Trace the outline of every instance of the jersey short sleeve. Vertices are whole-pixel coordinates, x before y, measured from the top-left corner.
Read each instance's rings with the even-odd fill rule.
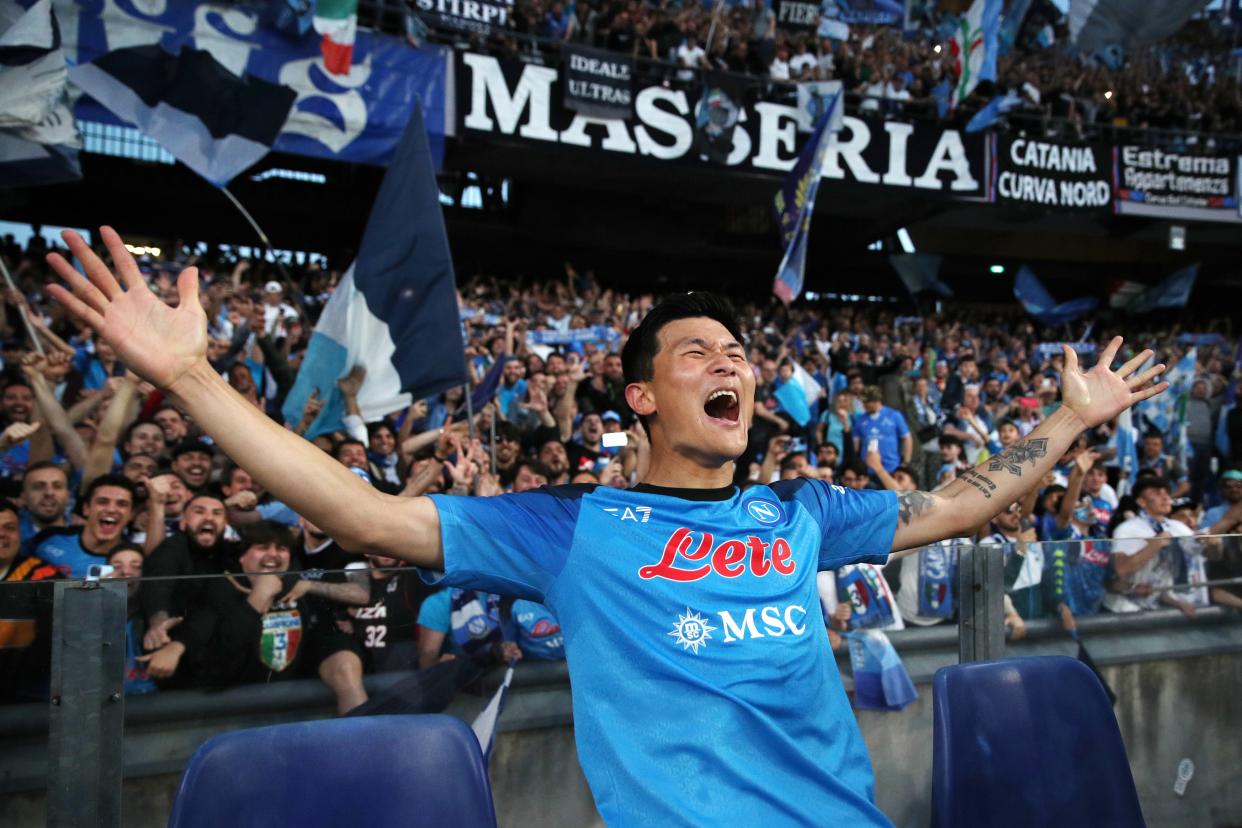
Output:
[[[420,606],[416,624],[432,630],[448,634],[451,629],[451,590],[445,589],[432,594],[425,599]]]
[[[439,512],[445,567],[442,575],[423,576],[433,583],[475,589],[542,602],[564,565],[573,541],[580,498],[590,487],[561,486],[530,492],[491,497],[431,496]]]
[[[785,500],[791,500],[801,505],[818,524],[821,536],[818,570],[832,570],[848,564],[863,563],[886,564],[891,549],[898,515],[897,495],[892,491],[856,490],[811,479],[802,478],[773,484],[772,488]]]
[[[904,437],[910,433],[905,417],[899,412],[891,408],[891,419],[894,424],[895,430],[898,438]]]

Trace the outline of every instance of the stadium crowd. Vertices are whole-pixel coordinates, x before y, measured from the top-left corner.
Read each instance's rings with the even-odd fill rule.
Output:
[[[395,560],[354,555],[264,491],[204,437],[182,411],[132,374],[46,295],[45,243],[37,235],[25,249],[6,238],[0,247],[19,289],[3,292],[0,416],[0,582],[0,700],[13,701],[46,694],[50,613],[46,590],[10,582],[95,577],[127,577],[130,594],[128,693],[163,687],[221,687],[316,674],[333,690],[341,714],[369,703],[361,677],[370,671],[451,670],[450,684],[465,682],[493,663],[564,657],[558,624],[544,606],[507,597],[429,588]],[[1164,319],[1127,322],[1127,349],[1151,348],[1176,371],[1169,394],[1082,436],[1038,489],[968,537],[936,545],[883,568],[864,564],[820,575],[820,594],[834,647],[847,630],[935,624],[952,618],[957,544],[999,544],[1006,560],[1007,620],[1016,637],[1030,618],[1055,617],[1070,631],[1081,616],[1172,606],[1189,615],[1213,603],[1242,610],[1242,585],[1204,586],[1204,581],[1242,577],[1242,544],[1210,536],[1242,532],[1242,410],[1233,405],[1239,379],[1238,341],[1225,322],[1191,334]],[[1061,351],[1025,317],[961,309],[911,318],[853,306],[750,302],[738,306],[757,387],[749,445],[734,474],[741,488],[804,475],[853,488],[933,489],[1017,442],[1057,407]],[[625,402],[620,346],[657,297],[621,294],[567,264],[562,277],[518,284],[478,275],[458,283],[469,383],[365,423],[356,402],[367,374],[356,368],[337,383],[347,416],[338,431],[314,435],[313,442],[376,487],[391,493],[489,496],[569,483],[627,487],[643,479],[648,449],[644,431]],[[174,275],[187,262],[200,266],[211,363],[240,395],[278,420],[319,314],[340,274],[322,264],[294,265],[290,280],[269,264],[182,253],[165,261],[141,256],[141,267],[164,302],[177,303]],[[1086,355],[1121,329],[1102,318],[1074,346]],[[326,402],[314,396],[285,427],[305,435]],[[610,448],[604,436],[620,432],[626,444]]]
[[[688,84],[696,81],[702,70],[745,74],[765,84],[839,79],[860,111],[912,117],[947,117],[964,122],[995,95],[1014,94],[1018,115],[1041,120],[1047,130],[1067,138],[1082,138],[1094,128],[1124,127],[1236,135],[1242,132],[1242,85],[1229,69],[1234,35],[1214,21],[1194,20],[1172,38],[1125,52],[1108,50],[1082,55],[1070,43],[1067,19],[1050,4],[1035,4],[998,62],[997,81],[984,81],[950,113],[947,107],[949,89],[956,80],[950,44],[955,18],[929,9],[922,13],[919,28],[906,34],[899,25],[832,25],[836,3],[827,0],[816,30],[782,28],[772,2],[701,3],[641,0],[520,0],[509,15],[510,32],[472,37],[471,48],[496,51],[524,61],[554,62],[556,43],[571,43],[609,50],[641,59],[639,73],[659,82]]]

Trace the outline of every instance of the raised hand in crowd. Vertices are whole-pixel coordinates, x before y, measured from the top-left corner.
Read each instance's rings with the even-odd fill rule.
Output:
[[[39,422],[24,423],[16,421],[4,429],[0,436],[0,451],[7,450],[31,438],[39,429],[41,425]]]

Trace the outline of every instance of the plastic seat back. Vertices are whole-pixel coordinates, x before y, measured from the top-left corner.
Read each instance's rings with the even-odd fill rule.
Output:
[[[933,679],[934,736],[932,825],[936,828],[1054,826],[1058,828],[1144,825],[1129,763],[1113,710],[1097,677],[1081,662],[1061,655],[969,663],[939,669]]]
[[[350,825],[384,828],[388,826],[474,826],[494,828],[496,822],[490,786],[476,735],[463,722],[445,715],[360,717],[277,725],[223,734],[207,740],[191,758],[180,783],[169,824],[169,828],[206,828],[295,825],[301,828],[338,828]]]

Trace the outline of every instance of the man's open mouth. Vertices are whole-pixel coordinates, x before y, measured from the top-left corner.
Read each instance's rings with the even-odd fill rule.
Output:
[[[735,423],[739,420],[740,410],[738,395],[735,391],[727,389],[720,389],[715,391],[710,395],[704,405],[704,411],[710,418],[730,423]]]

